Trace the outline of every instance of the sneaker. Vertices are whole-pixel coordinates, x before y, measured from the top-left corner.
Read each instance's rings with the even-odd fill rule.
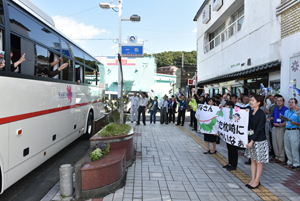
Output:
[[[292,165],[290,164],[284,163],[283,166],[286,167],[292,167]]]

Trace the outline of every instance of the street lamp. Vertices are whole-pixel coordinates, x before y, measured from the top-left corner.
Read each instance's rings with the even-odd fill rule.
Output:
[[[121,23],[122,21],[126,21],[139,22],[141,19],[141,17],[135,14],[133,15],[129,18],[122,18],[122,7],[123,1],[121,0],[119,0],[119,4],[118,5],[114,5],[107,2],[104,2],[100,3],[100,8],[104,9],[108,9],[113,8],[111,9],[117,8],[119,11],[119,39],[118,45],[119,47],[118,51],[121,56],[121,48],[122,44],[121,39],[122,41],[121,34]],[[120,98],[122,94],[121,89],[121,77],[120,68],[120,64],[119,62],[118,79],[118,98]]]
[[[198,93],[197,83],[198,79],[197,81],[197,72],[198,70],[196,68],[195,75],[195,88],[196,94],[198,94],[197,91]]]

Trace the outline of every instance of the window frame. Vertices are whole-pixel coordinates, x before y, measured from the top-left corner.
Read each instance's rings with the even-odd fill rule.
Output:
[[[98,82],[97,84],[97,73],[99,72],[98,69],[94,69],[89,66],[85,65],[84,66],[84,73],[83,77],[84,79],[82,84],[84,84],[90,86],[97,86]],[[96,85],[85,83],[86,69],[89,69],[93,71],[96,71]]]
[[[27,75],[19,73],[15,73],[10,71],[10,62],[7,62],[4,71],[0,71],[0,76],[13,77],[23,79],[27,79],[39,81],[43,81],[60,83],[73,84],[77,84],[75,80],[75,62],[85,66],[85,64],[72,58],[62,54],[62,49],[61,42],[63,41],[79,50],[84,54],[87,54],[93,58],[96,62],[100,62],[85,51],[67,38],[60,34],[54,29],[33,16],[15,3],[11,1],[6,0],[2,0],[3,1],[4,19],[4,25],[0,24],[0,29],[4,30],[3,39],[4,46],[3,50],[6,52],[10,52],[11,50],[10,34],[13,34],[23,39],[40,46],[46,49],[50,52],[52,52],[63,58],[64,57],[70,59],[73,63],[73,81],[67,81],[63,79],[62,70],[59,74],[59,78],[40,77],[33,75]],[[10,28],[10,21],[8,9],[9,4],[11,6],[26,16],[34,22],[47,29],[51,30],[52,34],[58,37],[60,45],[60,51],[58,51],[53,48],[47,46],[47,45],[33,39],[15,31]],[[10,54],[5,54],[5,60],[10,61]],[[84,85],[95,86],[90,84],[80,83],[80,85]],[[98,72],[98,68],[94,69]]]
[[[45,24],[44,24],[37,19],[30,15],[28,13],[18,6],[14,5],[14,4],[10,2],[6,4],[8,5],[6,6],[10,6],[17,10],[19,12],[27,17],[35,23],[39,25],[44,28],[51,30],[51,33],[57,37],[58,39],[59,44],[60,42],[61,36],[57,34],[55,30],[54,30],[50,27],[49,27]],[[32,38],[21,34],[10,28],[10,22],[7,26],[9,27],[10,32],[12,32],[17,33],[17,34],[30,40],[37,44],[41,44],[43,46],[47,47],[47,49],[51,49],[55,51],[57,51],[56,50]],[[10,21],[10,16],[8,11],[6,16]],[[62,49],[60,46],[60,50]]]

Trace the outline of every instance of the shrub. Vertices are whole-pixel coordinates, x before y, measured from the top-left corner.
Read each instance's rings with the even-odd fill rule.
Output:
[[[96,148],[92,153],[91,151],[90,156],[92,160],[93,161],[98,160],[104,157],[109,153],[110,149],[110,143],[106,142],[100,142],[96,147]]]
[[[102,150],[99,148],[96,149],[92,152],[90,154],[92,161],[100,159],[102,156]]]
[[[115,123],[112,123],[108,125],[103,130],[98,133],[99,136],[104,137],[110,137],[115,136],[129,134],[127,133],[131,130],[131,126],[127,124],[120,125]]]

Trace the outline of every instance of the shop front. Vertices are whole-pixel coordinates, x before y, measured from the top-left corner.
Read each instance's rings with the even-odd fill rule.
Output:
[[[209,93],[210,97],[211,97],[217,94],[224,94],[228,92],[235,94],[239,97],[241,93],[248,95],[252,93],[259,93],[261,87],[261,83],[266,87],[271,86],[273,90],[271,93],[274,94],[280,93],[280,72],[281,64],[279,61],[275,61],[266,64],[257,66],[249,69],[234,73],[224,75],[220,76],[207,80],[201,80],[197,82],[197,86],[203,86],[205,91]]]

